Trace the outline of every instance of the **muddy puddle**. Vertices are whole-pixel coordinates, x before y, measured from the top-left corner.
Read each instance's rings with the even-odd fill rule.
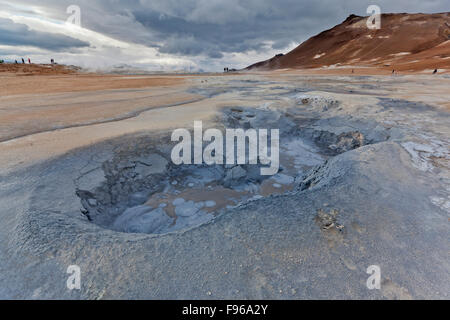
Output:
[[[274,195],[278,195],[293,191],[299,185],[310,170],[325,163],[333,154],[347,151],[364,145],[364,136],[358,132],[350,132],[338,135],[327,132],[326,134],[301,127],[293,112],[274,110],[264,107],[260,108],[230,107],[223,110],[222,118],[218,120],[222,128],[265,129],[280,129],[279,171],[275,175],[267,176],[261,174],[261,164],[229,165],[176,165],[171,161],[170,150],[176,144],[169,142],[160,143],[145,141],[150,147],[140,154],[132,150],[122,153],[104,164],[103,169],[106,181],[92,190],[77,190],[77,194],[81,199],[85,214],[91,222],[110,230],[128,233],[163,234],[190,229],[212,221],[219,215],[245,203]],[[335,150],[339,146],[339,152]]]

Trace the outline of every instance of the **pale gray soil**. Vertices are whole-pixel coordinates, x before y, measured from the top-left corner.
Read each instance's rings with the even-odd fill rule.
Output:
[[[188,92],[205,96],[218,111],[205,127],[281,128],[281,173],[270,179],[260,177],[251,166],[206,168],[202,167],[177,167],[170,163],[170,130],[146,130],[112,139],[28,165],[1,168],[0,179],[0,298],[17,299],[362,299],[448,299],[450,290],[449,238],[450,188],[449,153],[450,117],[448,112],[431,102],[407,99],[392,95],[410,82],[423,89],[427,86],[426,80],[402,78],[292,77],[282,80],[252,76],[236,76],[193,83]],[[82,273],[82,290],[68,291],[66,270],[69,265],[79,265]],[[372,265],[380,266],[382,274],[381,290],[368,290],[366,269]],[[170,200],[155,197],[162,193]],[[157,207],[142,207],[147,202]]]

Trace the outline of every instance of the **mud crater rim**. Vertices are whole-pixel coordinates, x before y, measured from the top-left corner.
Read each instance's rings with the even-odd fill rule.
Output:
[[[286,139],[280,149],[280,171],[274,176],[260,176],[260,165],[212,165],[174,165],[170,159],[170,144],[158,144],[166,147],[155,147],[155,143],[144,142],[151,146],[140,154],[133,150],[126,151],[103,163],[102,169],[105,180],[98,186],[89,190],[79,188],[75,191],[81,201],[83,213],[89,221],[104,229],[124,233],[162,235],[192,229],[213,221],[221,214],[250,202],[274,195],[281,195],[300,190],[309,173],[324,165],[329,158],[374,142],[366,139],[364,134],[356,130],[348,131],[338,134],[323,130],[319,130],[309,127],[300,127],[291,110],[281,111],[243,107],[230,107],[224,109],[222,122],[224,127],[237,128],[281,128],[280,139]],[[336,102],[331,102],[331,107],[335,106]],[[266,126],[260,126],[263,122]]]

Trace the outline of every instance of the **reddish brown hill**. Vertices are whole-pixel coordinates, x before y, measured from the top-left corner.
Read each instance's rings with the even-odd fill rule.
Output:
[[[247,68],[247,70],[270,70],[290,68],[309,68],[349,66],[365,66],[415,71],[427,69],[450,69],[450,12],[433,14],[383,14],[381,20],[381,30],[371,30],[366,26],[367,18],[354,15],[349,16],[344,22],[329,30],[323,32],[311,38],[286,55],[279,55],[269,60],[257,63]]]

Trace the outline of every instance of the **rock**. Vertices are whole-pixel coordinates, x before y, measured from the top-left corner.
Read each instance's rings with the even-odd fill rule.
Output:
[[[334,227],[335,227],[339,230],[343,228],[343,227],[337,224],[337,219],[338,211],[336,210],[331,210],[330,213],[327,213],[323,210],[321,209],[317,211],[316,221],[323,230],[328,230]]]
[[[246,177],[247,171],[240,166],[238,166],[231,169],[231,178],[234,180],[238,180],[244,177]]]
[[[339,153],[341,153],[349,151],[360,147],[364,145],[365,143],[365,139],[363,134],[359,132],[349,132],[341,134],[337,137],[337,141],[335,145],[330,145],[330,149],[334,150]]]
[[[241,179],[247,176],[247,171],[240,166],[237,166],[228,171],[224,180],[224,185],[226,186],[230,186],[236,183]]]

